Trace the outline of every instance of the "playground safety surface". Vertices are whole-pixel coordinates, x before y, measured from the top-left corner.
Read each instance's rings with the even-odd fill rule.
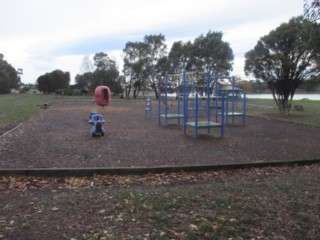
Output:
[[[285,162],[305,160],[320,160],[320,129],[277,121],[248,115],[246,127],[241,126],[241,118],[235,120],[235,125],[227,125],[224,138],[220,138],[220,129],[212,129],[209,136],[206,130],[199,130],[200,134],[196,141],[193,137],[193,128],[188,129],[186,136],[183,132],[183,125],[178,125],[176,120],[169,120],[169,126],[165,128],[163,120],[159,126],[155,103],[151,119],[145,118],[144,102],[135,100],[119,101],[114,100],[107,108],[101,108],[91,103],[64,103],[53,105],[47,109],[43,109],[37,116],[22,124],[19,128],[0,138],[0,169],[69,168],[129,168],[193,166],[252,163]],[[90,111],[99,111],[105,118],[107,131],[104,137],[92,137],[90,133],[89,117]]]

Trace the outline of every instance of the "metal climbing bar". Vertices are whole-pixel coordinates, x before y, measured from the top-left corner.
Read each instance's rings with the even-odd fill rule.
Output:
[[[220,136],[223,137],[224,135],[224,114],[222,115],[222,119],[221,123],[215,122],[211,122],[210,101],[210,91],[211,75],[210,71],[208,71],[207,76],[206,83],[207,81],[206,98],[207,96],[206,103],[206,109],[207,121],[199,121],[199,95],[200,94],[196,93],[195,98],[195,112],[194,121],[188,121],[187,115],[185,111],[184,124],[184,132],[186,135],[186,130],[188,126],[194,128],[194,138],[197,139],[198,137],[198,130],[201,129],[207,129],[209,135],[211,131],[211,128],[220,128]],[[184,80],[184,106],[188,105],[187,104],[186,94],[185,90],[187,90],[187,83],[185,79]],[[223,94],[222,101],[222,110],[224,113],[224,96]],[[217,101],[216,103],[216,110],[217,108]]]
[[[198,137],[198,130],[201,129],[208,129],[206,130],[213,128],[220,128],[220,135],[222,139],[224,136],[224,124],[223,115],[221,123],[214,122],[208,121],[199,121],[198,114],[198,109],[197,105],[198,101],[198,94],[196,94],[196,113],[195,117],[194,122],[187,122],[185,123],[185,127],[193,127],[194,129],[194,138],[197,139]],[[224,101],[223,99],[222,101]],[[224,100],[224,97],[223,98]],[[186,132],[185,133],[186,135]]]
[[[164,103],[165,111],[164,109],[164,114],[161,113],[161,95],[159,92],[158,105],[158,118],[159,126],[161,123],[161,119],[164,119],[165,123],[165,127],[169,126],[168,125],[168,120],[176,119],[178,120],[178,124],[180,124],[180,119],[184,119],[184,115],[180,113],[180,94],[178,93],[176,98],[178,102],[177,105],[177,113],[169,113],[168,110],[168,77],[166,74],[165,79],[165,93],[163,101]]]

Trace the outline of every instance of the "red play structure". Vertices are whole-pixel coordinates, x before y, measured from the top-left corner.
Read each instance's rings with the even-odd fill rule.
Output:
[[[94,99],[96,104],[103,107],[108,105],[111,99],[111,94],[110,89],[106,86],[99,86],[95,88]]]

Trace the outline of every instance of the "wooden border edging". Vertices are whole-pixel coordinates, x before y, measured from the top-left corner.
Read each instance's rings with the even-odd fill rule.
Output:
[[[21,126],[22,126],[22,123],[19,124],[13,128],[1,135],[0,137],[3,137],[8,134],[12,132]]]
[[[308,165],[320,163],[320,159],[313,160],[300,160],[296,161],[276,162],[264,162],[244,163],[234,164],[212,165],[201,165],[179,166],[170,166],[148,167],[132,167],[110,168],[43,168],[21,169],[0,169],[0,176],[21,176],[56,177],[89,177],[95,175],[141,175],[150,173],[153,174],[181,172],[219,171],[224,170],[234,170],[254,168],[279,167],[288,166],[304,165]]]

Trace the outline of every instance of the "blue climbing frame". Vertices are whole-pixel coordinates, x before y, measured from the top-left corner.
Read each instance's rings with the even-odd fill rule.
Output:
[[[162,98],[160,91],[158,94],[158,121],[160,126],[161,124],[161,119],[164,119],[165,121],[165,127],[169,126],[168,125],[168,120],[178,119],[178,124],[180,124],[180,119],[184,119],[184,115],[180,113],[180,95],[178,92],[176,97],[178,102],[177,105],[177,113],[169,113],[168,110],[168,76],[165,76],[165,84],[164,107],[164,114],[161,113],[161,96]]]
[[[190,121],[188,121],[188,85],[185,71],[184,70],[183,77],[183,87],[184,91],[183,95],[184,103],[184,134],[186,134],[187,127],[193,127],[194,129],[194,138],[197,139],[198,135],[198,129],[206,129],[208,130],[208,134],[210,134],[211,128],[220,128],[220,135],[222,139],[224,136],[224,114],[221,115],[221,123],[211,121],[210,94],[210,89],[211,75],[210,71],[208,71],[207,76],[207,81],[206,79],[207,84],[206,95],[206,111],[207,121],[199,121],[199,98],[198,93],[196,93],[195,100],[195,116],[194,122]],[[222,103],[222,112],[224,112],[224,95],[221,99]],[[216,110],[217,108],[217,100],[216,101]],[[217,99],[217,96],[215,96],[216,98]]]
[[[235,97],[236,99],[235,92],[235,79],[236,78],[232,77],[232,86],[231,105],[231,112],[229,112],[229,93],[227,94],[226,101],[226,105],[224,114],[225,118],[225,124],[228,125],[229,117],[233,118],[232,119],[232,125],[234,125],[235,116],[236,117],[242,117],[242,125],[245,126],[246,126],[246,92],[243,93],[242,102],[242,112],[236,112],[235,109]],[[219,77],[217,75],[215,79],[216,85],[216,91],[218,88],[218,81]],[[221,111],[219,114],[217,111],[217,103],[216,106],[216,119],[218,115],[222,115]]]

